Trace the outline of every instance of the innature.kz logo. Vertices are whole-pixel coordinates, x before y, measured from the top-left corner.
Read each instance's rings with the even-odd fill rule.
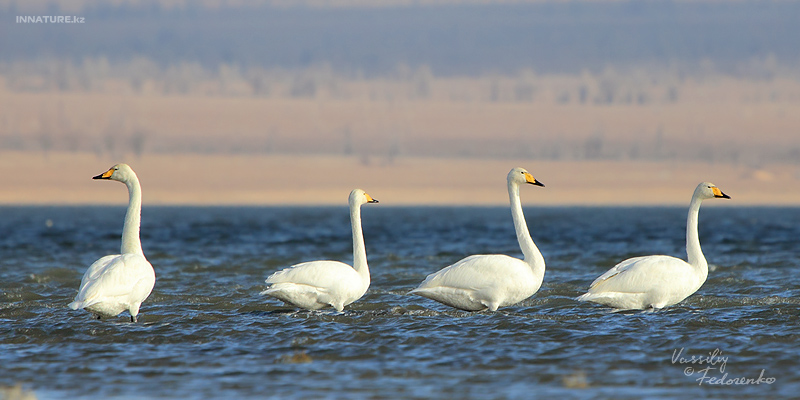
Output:
[[[84,17],[72,16],[16,16],[16,23],[50,24],[69,23],[84,23]]]

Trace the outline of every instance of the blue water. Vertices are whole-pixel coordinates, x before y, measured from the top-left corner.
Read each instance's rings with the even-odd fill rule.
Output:
[[[474,399],[543,398],[796,398],[800,390],[800,224],[799,208],[746,208],[705,206],[700,213],[701,242],[711,268],[706,285],[682,303],[658,312],[613,313],[603,306],[573,301],[595,277],[626,257],[661,253],[685,258],[685,208],[530,208],[525,210],[532,236],[546,258],[547,270],[542,288],[531,299],[496,312],[465,313],[407,293],[428,274],[472,253],[501,253],[520,256],[508,208],[396,208],[380,204],[363,206],[363,222],[373,285],[364,297],[340,313],[298,311],[259,295],[267,275],[290,264],[317,259],[352,260],[347,206],[315,208],[239,208],[147,207],[143,211],[142,244],[158,275],[154,292],[142,307],[139,324],[130,323],[126,314],[97,322],[86,312],[67,309],[87,266],[101,256],[118,251],[124,209],[120,207],[0,207],[0,387],[19,385],[40,399],[237,398],[470,398]],[[775,378],[771,384],[723,385],[700,379],[706,366],[706,378]],[[711,365],[679,362],[708,356],[719,350]]]

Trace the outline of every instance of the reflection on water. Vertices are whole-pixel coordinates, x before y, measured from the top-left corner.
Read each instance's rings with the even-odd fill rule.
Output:
[[[396,208],[383,206],[363,209],[363,221],[373,285],[364,297],[341,313],[297,311],[259,294],[269,273],[294,263],[317,259],[352,260],[347,206],[324,208],[144,208],[141,241],[158,277],[154,292],[142,308],[138,325],[127,322],[127,315],[96,322],[88,313],[66,309],[88,265],[101,256],[118,251],[124,209],[113,207],[0,207],[0,383],[6,391],[20,383],[41,399],[102,398],[529,398],[533,392],[545,397],[594,398],[688,397],[793,398],[800,390],[800,328],[796,322],[800,309],[800,208],[703,208],[700,217],[701,242],[711,267],[707,284],[683,303],[656,313],[612,312],[598,305],[573,301],[595,277],[626,257],[659,253],[684,257],[685,208],[526,208],[533,238],[546,258],[547,270],[541,291],[521,304],[492,313],[466,313],[406,293],[428,274],[472,253],[503,253],[520,256],[507,208]],[[719,364],[673,363],[673,355],[683,349],[681,355],[699,360],[717,348],[727,359],[723,373]],[[758,378],[775,377],[773,384],[733,385],[732,378]],[[700,379],[706,366],[705,378],[720,378],[727,372],[728,385]]]

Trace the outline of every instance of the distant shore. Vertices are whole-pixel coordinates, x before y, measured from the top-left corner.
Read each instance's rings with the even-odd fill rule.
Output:
[[[91,177],[104,171],[116,162],[127,162],[135,169],[143,185],[144,203],[166,205],[333,205],[345,203],[350,190],[359,186],[386,205],[507,205],[505,174],[514,166],[523,166],[547,187],[523,187],[522,200],[527,205],[565,206],[590,205],[686,205],[695,186],[702,181],[711,181],[732,197],[732,201],[718,202],[729,206],[757,205],[788,206],[800,205],[800,166],[776,164],[758,169],[719,163],[592,161],[560,162],[523,159],[423,158],[396,158],[390,162],[383,160],[370,162],[362,158],[340,156],[276,155],[252,156],[180,154],[148,154],[116,160],[90,153],[73,153],[9,152],[0,152],[0,205],[39,205],[123,204],[128,200],[124,187],[117,183],[92,181]]]

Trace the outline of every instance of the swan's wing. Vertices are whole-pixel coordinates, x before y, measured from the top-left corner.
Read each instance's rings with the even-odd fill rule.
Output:
[[[97,280],[110,265],[118,258],[122,256],[118,254],[116,255],[108,255],[103,257],[92,263],[83,276],[81,281],[81,285],[79,291],[82,291],[85,286],[90,283]]]
[[[589,288],[590,293],[603,292],[644,293],[657,288],[667,282],[688,265],[685,261],[670,256],[656,255],[631,258],[623,261],[596,279]]]
[[[522,261],[505,255],[472,255],[434,273],[427,276],[425,280],[419,285],[418,289],[437,287],[449,287],[467,290],[479,290],[488,286],[492,286],[505,279],[509,279],[510,275],[505,270],[513,264]]]
[[[131,295],[133,292],[145,290],[149,285],[149,289],[145,295],[145,299],[152,288],[155,278],[152,266],[143,256],[135,254],[125,254],[121,255],[111,255],[103,257],[92,264],[82,278],[81,286],[73,304],[79,307],[87,307],[105,298]]]
[[[648,256],[643,256],[641,257],[636,257],[625,260],[620,262],[594,280],[590,285],[590,289],[607,280],[613,277],[625,273],[633,265]]]
[[[430,275],[416,288],[408,293],[419,295],[462,310],[475,311],[487,309],[494,311],[502,306],[516,303],[531,295],[538,288],[529,281],[532,279],[530,266],[521,260],[504,255],[473,255]]]
[[[280,271],[273,273],[264,281],[269,284],[289,283],[312,286],[322,290],[338,285],[347,279],[351,278],[356,272],[351,266],[337,261],[315,261],[298,264]]]

